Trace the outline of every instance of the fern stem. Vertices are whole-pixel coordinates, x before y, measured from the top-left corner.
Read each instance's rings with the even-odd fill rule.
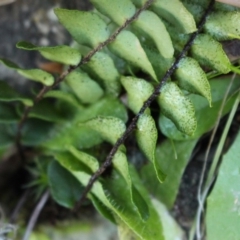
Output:
[[[151,5],[154,0],[148,0],[132,17],[126,20],[123,24],[123,25],[116,29],[116,31],[105,41],[89,52],[78,64],[74,66],[70,66],[67,71],[63,72],[56,80],[52,86],[44,86],[40,91],[36,97],[35,97],[33,106],[30,106],[26,107],[20,120],[17,127],[17,131],[15,139],[15,143],[18,150],[18,152],[22,161],[24,162],[24,156],[21,144],[21,135],[22,129],[25,123],[28,118],[29,114],[35,105],[43,98],[46,93],[53,89],[65,79],[71,72],[85,64],[89,62],[94,55],[107,45],[116,39],[117,36],[127,27],[135,20],[136,20],[141,13],[141,12],[145,10]]]
[[[139,118],[156,98],[157,98],[160,93],[162,88],[170,77],[171,77],[178,65],[181,59],[185,56],[187,52],[190,48],[194,41],[197,36],[202,29],[205,23],[206,19],[206,17],[210,14],[213,9],[213,8],[215,1],[211,0],[209,5],[207,9],[203,15],[198,25],[198,30],[192,34],[190,38],[179,55],[176,59],[172,66],[171,66],[165,74],[160,82],[155,88],[154,92],[151,95],[144,103],[142,107],[135,117],[134,117],[124,133],[117,141],[111,150],[103,164],[100,167],[91,177],[83,192],[81,197],[77,204],[76,203],[75,210],[76,210],[81,206],[87,195],[95,182],[111,164],[114,156],[121,144],[123,144],[128,137],[133,131],[136,127],[137,122]]]

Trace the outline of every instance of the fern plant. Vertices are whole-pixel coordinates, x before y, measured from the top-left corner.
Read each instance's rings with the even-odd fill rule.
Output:
[[[27,42],[18,42],[17,47],[24,50],[37,51],[46,59],[70,66],[58,77],[39,69],[24,69],[7,59],[0,59],[4,65],[15,70],[21,75],[43,85],[42,90],[31,99],[16,92],[6,82],[0,81],[1,133],[0,151],[2,156],[12,144],[16,144],[24,160],[23,146],[34,148],[42,161],[49,162],[47,171],[49,188],[54,201],[71,209],[80,198],[87,196],[102,215],[119,226],[119,236],[123,239],[174,239],[164,230],[168,227],[164,221],[164,212],[160,206],[162,202],[170,209],[174,202],[183,170],[198,139],[214,126],[225,90],[229,82],[229,78],[209,80],[214,77],[231,72],[239,73],[239,69],[230,62],[219,41],[240,38],[240,13],[237,8],[217,3],[205,22],[204,12],[212,10],[213,0],[208,6],[208,1],[157,0],[153,1],[137,0],[90,0],[96,9],[89,12],[61,9],[55,9],[55,13],[61,23],[68,31],[75,41],[73,46],[40,47]],[[137,171],[127,153],[129,148],[122,143],[132,131],[139,148],[149,163]],[[230,96],[223,110],[223,115],[230,111],[235,101],[240,83],[235,81],[230,91]],[[106,161],[107,151],[102,143],[114,146]],[[159,131],[168,139],[158,146]],[[111,165],[110,177],[101,175]],[[155,100],[160,107],[157,109],[149,105]],[[179,161],[173,167],[174,155],[178,155]],[[165,151],[171,151],[168,159],[163,158]],[[130,127],[126,127],[126,122],[130,122]],[[183,154],[180,149],[188,149]],[[132,112],[136,116],[131,120]],[[84,186],[88,187],[83,193]],[[174,152],[171,145],[175,146]]]

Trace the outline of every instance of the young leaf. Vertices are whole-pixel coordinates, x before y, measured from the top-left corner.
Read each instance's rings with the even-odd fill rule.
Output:
[[[224,155],[222,163],[220,167],[218,176],[212,191],[210,195],[207,200],[207,235],[208,239],[217,239],[221,240],[230,239],[240,239],[240,234],[239,230],[240,226],[239,216],[240,212],[240,171],[239,173],[240,165],[239,161],[240,157],[239,151],[240,145],[240,135],[239,131],[237,137],[234,142],[234,143],[225,155]]]
[[[83,69],[87,71],[90,76],[93,76],[94,79],[99,79],[103,84],[107,92],[108,93],[116,97],[119,93],[121,88],[119,80],[120,76],[119,72],[115,66],[113,61],[111,57],[107,54],[102,52],[97,52],[91,59],[83,68]]]
[[[96,14],[92,12],[86,12],[75,10],[59,9],[59,8],[54,10],[54,11],[58,18],[61,24],[67,29],[74,39],[74,40],[80,44],[82,44],[91,47],[95,47],[106,40],[109,36],[109,32],[108,32],[106,23]]]
[[[50,189],[51,195],[56,202],[61,205],[67,208],[72,208],[76,202],[77,202],[80,197],[83,188],[77,179],[68,171],[64,168],[56,161],[53,161],[49,164],[47,173],[48,177],[48,181]]]
[[[42,56],[49,60],[54,61],[52,62],[57,62],[68,65],[76,65],[80,62],[81,58],[81,56],[80,52],[76,49],[64,45],[51,47],[40,47],[36,46],[31,43],[22,41],[23,42],[18,42],[16,46],[20,49],[32,51],[33,50],[39,51]]]
[[[160,95],[158,98],[158,102],[160,106],[162,114],[166,116],[168,118],[172,120],[178,129],[180,131],[188,135],[193,135],[195,131],[197,126],[197,122],[196,120],[194,107],[190,99],[183,95],[182,91],[180,90],[176,84],[172,82],[167,82],[163,87]]]
[[[111,0],[111,4],[108,0],[91,0],[91,2],[98,11],[107,16],[117,24],[120,26],[128,19],[132,17],[135,13],[135,7],[131,2],[130,0],[120,0],[122,1],[116,0]]]
[[[33,101],[32,100],[27,98],[23,96],[12,88],[5,82],[4,81],[0,81],[0,101],[7,102],[17,101],[21,101],[24,105],[28,106],[32,106],[33,105]]]
[[[154,89],[152,85],[150,83],[145,80],[139,78],[131,77],[126,77],[122,76],[121,78],[121,82],[128,94],[128,105],[129,107],[135,114],[138,113],[143,104],[148,98],[152,93]],[[148,108],[146,112],[149,113],[150,111]]]
[[[80,126],[85,126],[89,127],[93,130],[99,133],[102,138],[108,142],[112,143],[110,144],[115,144],[117,140],[121,137],[124,132],[126,128],[124,123],[122,120],[115,117],[106,117],[100,116],[83,123],[81,123]]]
[[[163,172],[161,168],[156,160],[155,155],[156,144],[158,135],[157,133],[157,129],[155,125],[154,119],[150,116],[146,114],[142,114],[144,115],[141,115],[137,123],[136,137],[137,141],[138,144],[140,148],[146,156],[149,161],[152,162],[153,166],[154,166],[154,170],[158,179],[161,183],[165,180],[166,176]]]
[[[160,18],[154,13],[146,10],[141,13],[137,20],[132,23],[133,27],[147,35],[149,38],[153,40],[158,50],[164,58],[172,58],[174,53],[174,50],[170,36]]]
[[[240,11],[235,11],[237,12],[224,12],[226,13],[220,12],[212,13],[208,18],[206,24],[205,22],[204,28],[211,36],[219,41],[221,41],[233,39],[240,39]]]
[[[112,51],[125,60],[128,61],[135,66],[140,68],[147,73],[155,80],[157,81],[157,78],[155,73],[140,43],[138,39],[134,34],[129,31],[125,31],[127,30],[121,32],[118,36],[115,41],[110,44],[109,45],[111,51]]]
[[[158,0],[154,1],[151,7],[153,11],[157,13],[159,16],[164,18],[172,24],[174,25],[184,33],[191,33],[197,30],[195,22],[193,17],[191,13],[189,13],[182,3],[178,0]]]
[[[210,107],[211,105],[211,92],[210,85],[206,76],[206,75],[197,62],[197,61],[192,58],[186,57],[180,61],[180,62],[175,72],[175,76],[178,81],[178,84],[181,88],[186,90],[192,93],[195,93],[200,95],[204,97],[208,100]]]
[[[88,76],[89,75],[79,69],[77,69],[68,74],[66,78],[66,82],[70,87],[75,94],[81,101],[81,102],[90,104],[95,102],[98,100],[102,97],[104,93],[100,86]]]
[[[1,62],[6,66],[15,70],[21,75],[29,79],[37,82],[41,82],[43,84],[47,86],[51,86],[54,82],[54,77],[50,74],[42,70],[38,69],[31,69],[29,70],[23,69],[18,66],[14,63],[8,60],[4,59],[1,58],[0,61]]]
[[[164,116],[160,116],[159,121],[159,126],[161,130],[164,135],[171,139],[183,141],[182,140],[194,139],[198,138],[208,131],[212,129],[215,123],[218,116],[222,101],[222,100],[230,81],[230,77],[225,78],[221,78],[210,81],[211,92],[212,98],[212,108],[209,108],[209,106],[203,98],[197,95],[191,95],[189,96],[194,106],[196,113],[197,122],[199,123],[195,132],[194,135],[190,136],[184,134],[177,129],[173,122]],[[237,95],[236,93],[240,87],[240,80],[237,76],[230,90],[229,97],[223,110],[222,116],[229,112],[233,105]]]

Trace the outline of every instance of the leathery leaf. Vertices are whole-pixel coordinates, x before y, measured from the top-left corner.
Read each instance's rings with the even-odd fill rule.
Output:
[[[182,91],[180,90],[176,84],[172,82],[167,82],[163,87],[161,93],[158,98],[158,102],[162,111],[160,112],[168,118],[172,120],[178,129],[180,131],[188,135],[193,135],[195,131],[197,126],[197,122],[196,120],[194,107],[190,99],[183,95]]]
[[[142,12],[136,21],[134,21],[132,25],[138,30],[139,30],[145,34],[153,40],[158,50],[164,58],[172,58],[174,53],[174,50],[171,39],[167,31],[165,26],[159,17],[154,13],[146,10]]]
[[[95,7],[98,10],[102,13],[107,16],[117,24],[120,25],[122,25],[125,21],[133,16],[135,12],[135,7],[131,2],[130,0],[120,0],[122,1],[116,0],[111,0],[111,2],[110,2],[107,0],[90,0],[91,2]]]
[[[126,31],[126,30],[121,32],[118,36],[115,41],[110,44],[109,43],[110,50],[114,52],[116,54],[121,57],[135,66],[140,68],[145,72],[149,74],[153,79],[157,81],[157,78],[152,66],[148,59],[146,54],[143,49],[138,39],[134,34],[129,31]]]
[[[106,117],[100,116],[95,118],[94,118],[84,123],[81,123],[80,126],[85,126],[89,127],[99,133],[102,138],[106,141],[112,143],[110,144],[115,144],[117,140],[121,137],[124,132],[126,128],[124,123],[121,119],[114,117]]]
[[[55,9],[54,11],[58,18],[61,24],[67,29],[74,39],[74,40],[80,44],[82,44],[91,47],[95,47],[105,40],[109,37],[109,32],[108,32],[106,23],[96,14],[92,12],[86,12],[75,10],[59,9]]]
[[[104,93],[102,89],[97,82],[96,82],[88,76],[88,74],[79,69],[77,69],[68,74],[66,78],[66,82],[70,87],[77,97],[84,103],[93,103],[95,102],[102,97]]]
[[[113,161],[113,165],[116,170],[120,173],[126,182],[129,190],[132,203],[135,205],[138,210],[139,215],[143,221],[147,220],[149,216],[148,206],[145,201],[142,197],[140,193],[138,191],[134,186],[132,182],[131,175],[130,175],[128,163],[126,155],[123,152],[119,151],[114,155]]]
[[[210,85],[206,76],[206,75],[197,62],[197,61],[192,58],[186,57],[180,61],[180,62],[175,72],[175,76],[178,81],[178,84],[181,88],[186,90],[192,93],[195,93],[200,95],[204,97],[208,100],[210,107],[211,105],[211,92]]]
[[[131,110],[135,113],[138,113],[141,108],[143,104],[148,98],[152,93],[154,89],[152,85],[143,79],[132,77],[123,77],[125,76],[121,77],[121,82],[126,90],[128,94],[128,105]],[[148,113],[151,111],[148,109],[145,111]],[[137,91],[137,95],[136,93]]]
[[[160,182],[163,182],[166,176],[161,169],[155,157],[156,144],[158,135],[157,130],[154,119],[149,115],[145,114],[144,114],[142,115],[141,115],[137,123],[136,137],[137,141],[138,144],[140,148],[146,156],[150,162],[154,165],[154,169],[157,177]]]
[[[78,50],[65,45],[50,47],[40,47],[36,46],[31,43],[22,41],[23,42],[18,42],[16,46],[20,49],[32,51],[33,50],[39,51],[42,56],[51,61],[56,62],[62,63],[68,65],[76,65],[80,62],[81,58],[81,55],[79,51]]]
[[[50,74],[42,70],[38,69],[23,69],[19,67],[19,66],[12,62],[8,60],[4,59],[0,59],[0,63],[1,62],[6,66],[9,68],[16,70],[19,74],[31,80],[35,81],[40,82],[45,85],[47,86],[51,86],[54,82],[54,77]]]

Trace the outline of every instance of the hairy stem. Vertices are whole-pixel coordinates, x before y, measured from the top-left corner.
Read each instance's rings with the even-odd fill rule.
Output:
[[[92,50],[83,58],[82,59],[79,64],[74,66],[70,66],[67,71],[63,73],[58,77],[53,85],[48,87],[46,86],[43,87],[35,98],[33,106],[29,106],[25,108],[24,112],[21,119],[18,124],[16,137],[15,140],[16,145],[20,156],[23,161],[24,157],[21,145],[21,137],[22,129],[25,123],[28,118],[29,114],[34,106],[43,98],[46,93],[53,89],[67,77],[71,72],[85,64],[89,62],[94,55],[107,45],[115,40],[118,35],[128,26],[135,20],[137,19],[141,12],[148,8],[152,3],[155,0],[148,0],[133,16],[125,21],[123,25],[116,29],[116,31],[105,41],[99,44],[97,47]]]
[[[142,107],[135,117],[134,117],[124,133],[117,141],[111,150],[103,164],[100,167],[91,177],[88,182],[88,183],[85,188],[80,199],[77,204],[76,203],[75,210],[76,210],[81,206],[87,195],[90,191],[93,185],[96,181],[103,173],[112,163],[112,160],[114,156],[121,144],[123,144],[128,137],[133,131],[136,127],[137,122],[139,118],[156,98],[158,97],[160,93],[162,88],[167,81],[172,75],[177,67],[180,61],[185,55],[190,48],[194,41],[197,36],[202,29],[205,23],[206,19],[209,14],[213,9],[214,4],[215,0],[211,0],[209,5],[207,9],[203,15],[198,25],[198,30],[192,34],[190,38],[179,55],[176,59],[172,66],[170,67],[161,80],[159,84],[155,87],[154,91],[150,96],[144,103]]]

